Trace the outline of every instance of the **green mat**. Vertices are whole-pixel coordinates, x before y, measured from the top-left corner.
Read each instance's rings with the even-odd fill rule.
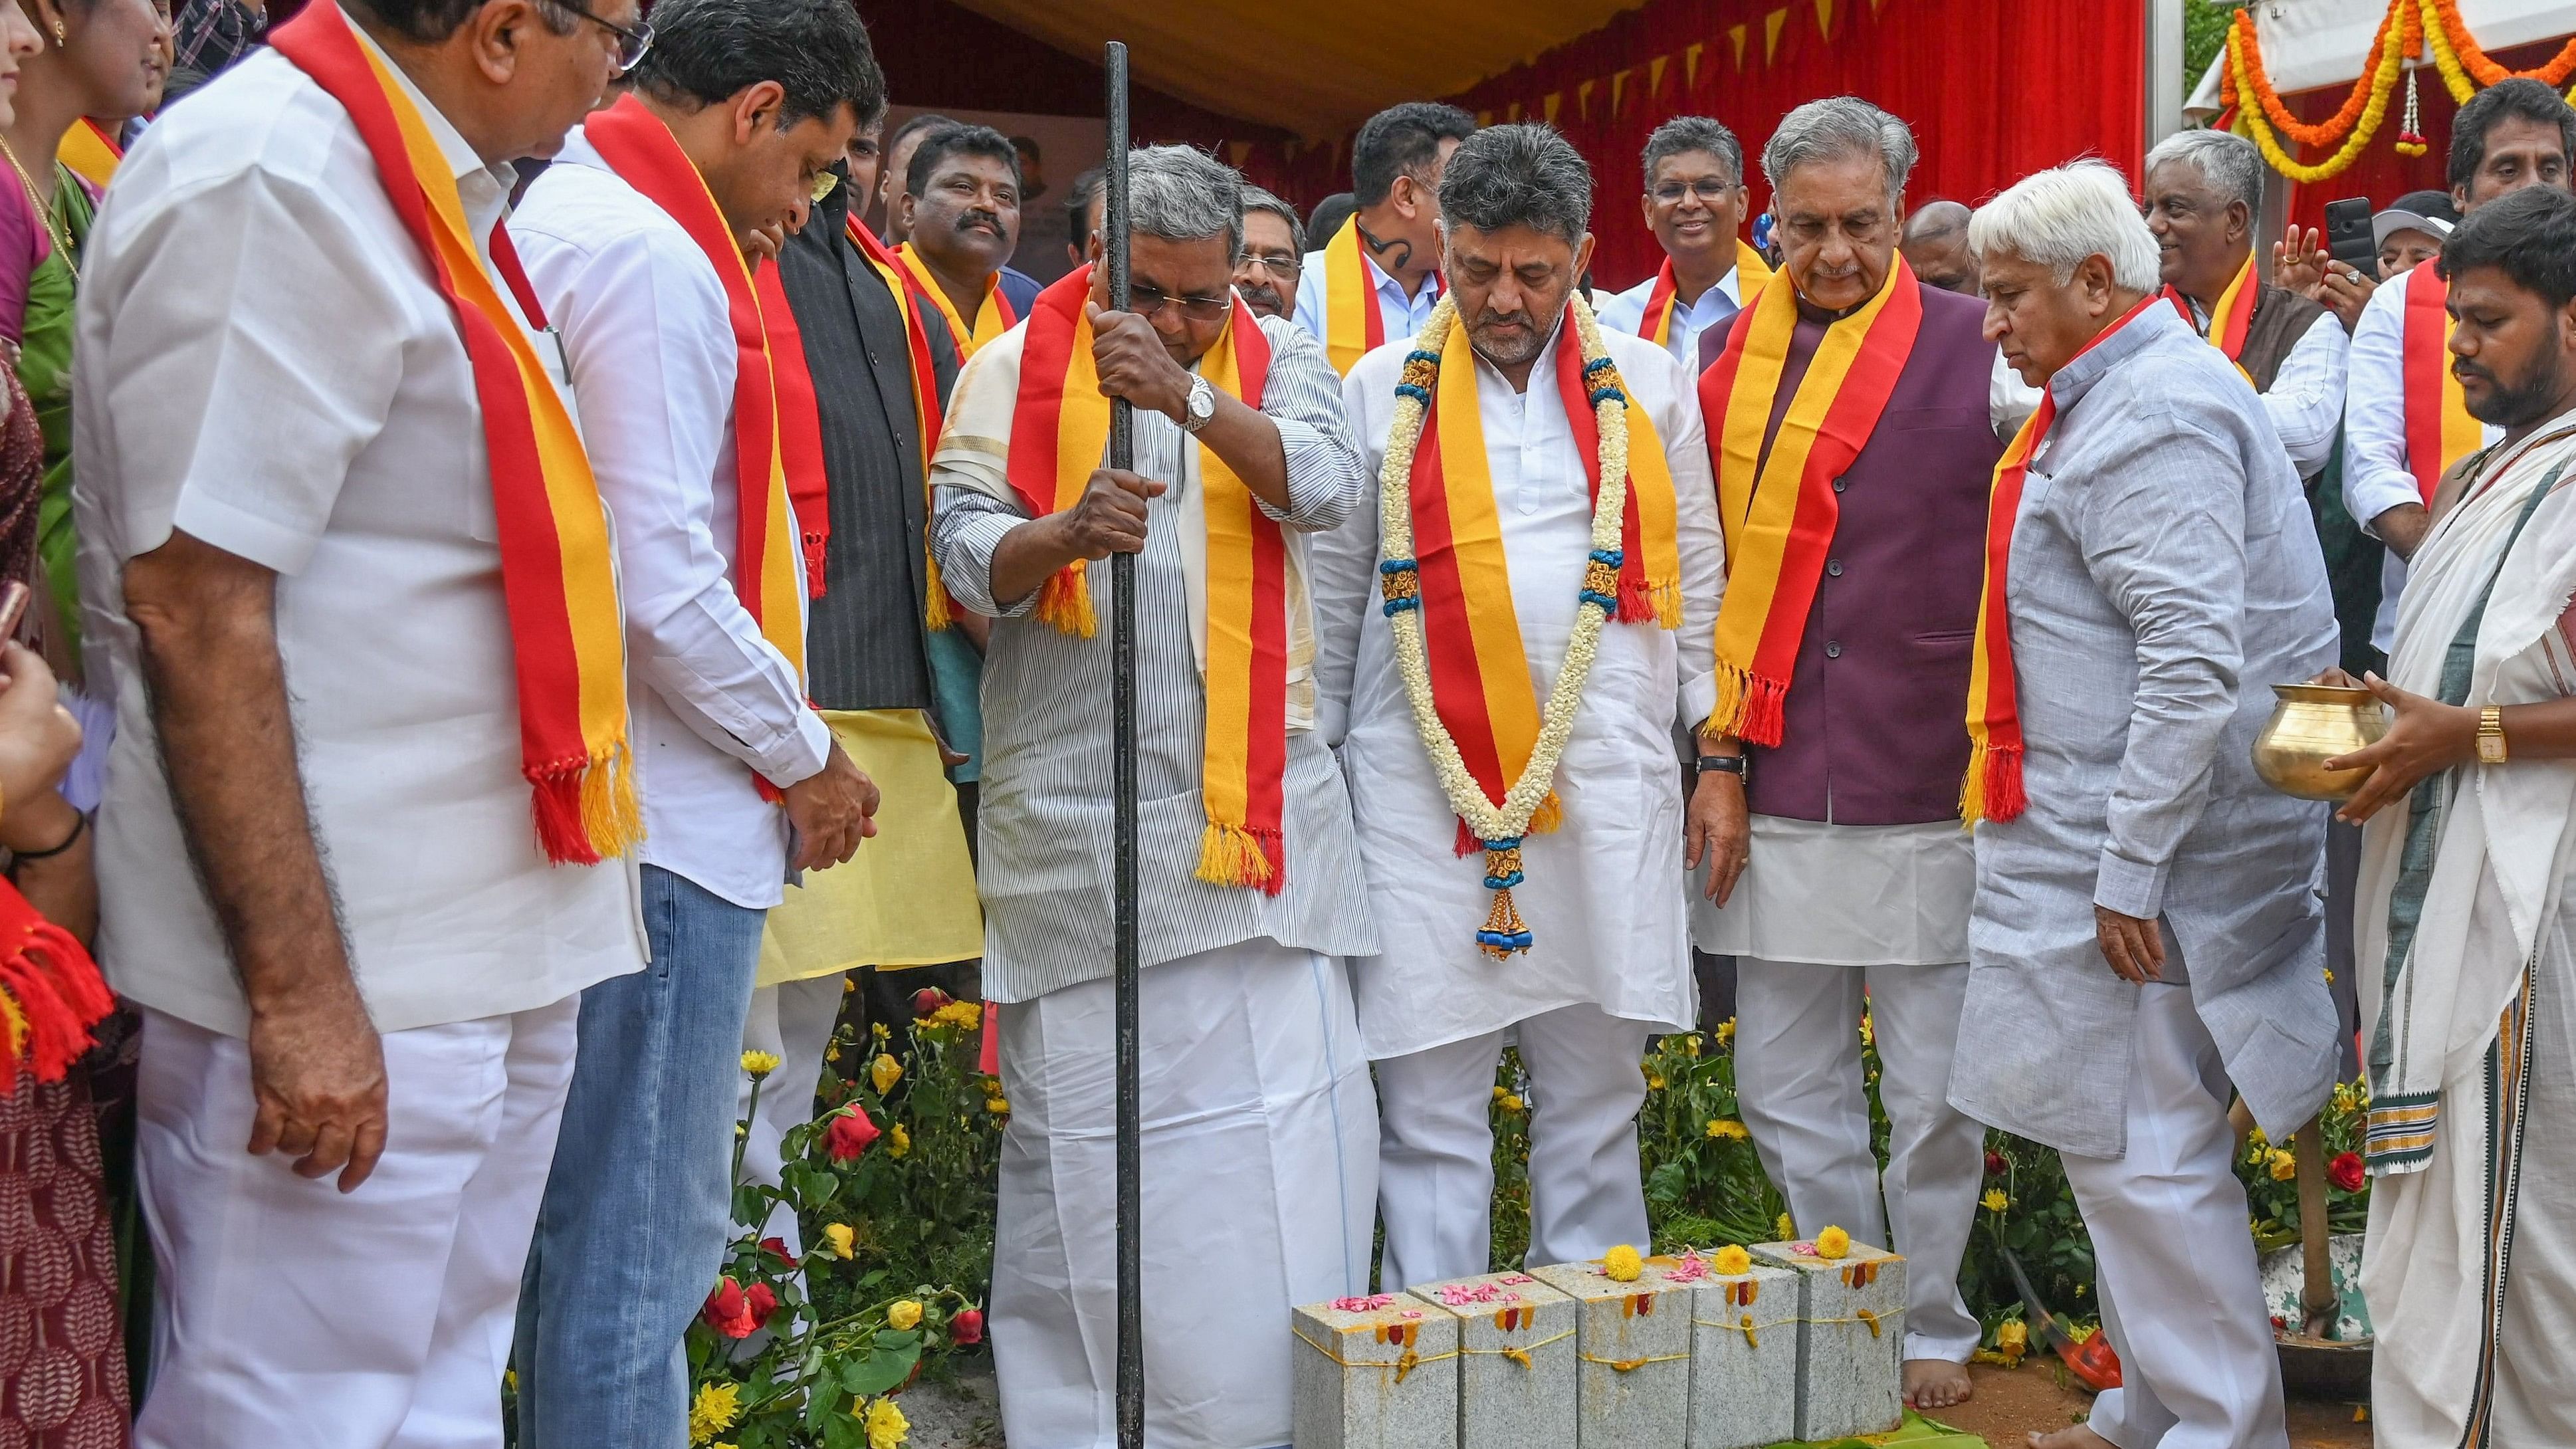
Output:
[[[1906,1449],[1990,1449],[1983,1437],[1954,1430],[1907,1409],[1899,1428],[1884,1434],[1845,1437],[1827,1441],[1789,1442],[1773,1445],[1768,1449],[1877,1449],[1881,1446],[1902,1446]]]

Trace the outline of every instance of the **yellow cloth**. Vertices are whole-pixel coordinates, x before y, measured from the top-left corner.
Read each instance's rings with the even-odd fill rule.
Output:
[[[936,740],[922,711],[821,711],[848,757],[879,786],[878,831],[849,862],[807,875],[768,916],[757,981],[763,987],[818,977],[860,966],[909,967],[975,959],[983,953],[983,926],[971,862],[955,792],[944,772]]]

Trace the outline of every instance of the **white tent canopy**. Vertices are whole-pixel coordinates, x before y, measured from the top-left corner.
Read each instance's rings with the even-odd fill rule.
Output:
[[[2259,0],[2252,8],[2265,69],[2276,92],[2284,94],[2352,83],[2364,73],[2373,36],[2388,9],[2388,0]],[[2576,4],[2568,0],[2460,0],[2461,19],[2481,47],[2490,51],[2576,33]],[[2226,55],[2223,48],[2185,104],[2186,115],[2204,119],[2220,110],[2219,94]]]

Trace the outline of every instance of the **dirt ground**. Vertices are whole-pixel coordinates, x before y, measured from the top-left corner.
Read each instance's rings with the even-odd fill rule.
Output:
[[[1976,1393],[1969,1403],[1930,1415],[1939,1421],[1986,1438],[1992,1449],[2022,1449],[2027,1433],[2054,1431],[2086,1416],[2092,1397],[2054,1361],[2034,1358],[2015,1370],[1972,1364]],[[2367,1422],[2356,1422],[2354,1405],[2295,1401],[2289,1405],[2289,1436],[2293,1449],[2371,1449],[2371,1430]]]

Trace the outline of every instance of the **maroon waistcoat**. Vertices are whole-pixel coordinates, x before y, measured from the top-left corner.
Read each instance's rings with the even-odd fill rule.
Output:
[[[1916,342],[1868,442],[1838,481],[1839,517],[1787,693],[1781,746],[1753,751],[1748,803],[1754,813],[1857,825],[1909,824],[1954,819],[1969,748],[1964,721],[1992,471],[2003,447],[1991,428],[1989,387],[1996,348],[1982,337],[1983,302],[1922,285],[1923,316]],[[1776,430],[1826,328],[1801,316],[1769,421]],[[1723,419],[1711,417],[1711,436],[1722,433]]]

